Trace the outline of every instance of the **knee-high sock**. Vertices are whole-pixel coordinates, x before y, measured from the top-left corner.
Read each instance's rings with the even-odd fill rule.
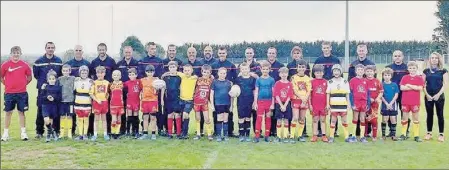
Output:
[[[171,135],[173,134],[173,118],[167,118],[167,126],[168,124],[167,131],[170,136]]]
[[[245,121],[245,136],[249,137],[250,135],[251,128],[251,124],[250,121]]]
[[[283,131],[283,136],[281,136],[285,139],[287,139],[289,134],[288,127],[289,129],[289,124],[284,122]]]
[[[80,136],[87,135],[85,134],[84,133],[84,118],[82,117],[78,117],[77,121],[78,133]]]
[[[330,130],[329,135],[332,139],[334,137],[335,133],[335,125],[330,125]]]
[[[405,136],[408,129],[407,126],[407,122],[408,124],[407,120],[404,121],[403,119],[401,122],[402,125],[401,134]]]
[[[245,122],[239,123],[241,122],[238,123],[239,129],[239,136],[241,137],[245,135],[245,129],[246,131],[245,126]]]
[[[344,132],[344,135],[345,139],[349,137],[348,126],[348,124],[346,123],[342,123],[343,128]]]
[[[365,135],[366,128],[365,125],[366,127],[366,122],[361,122],[360,125],[360,134],[363,138]]]
[[[277,133],[276,134],[278,138],[282,138],[282,131],[283,133],[282,128],[282,124],[276,124],[276,129]]]
[[[183,136],[187,136],[189,127],[189,120],[191,119],[183,119],[182,124],[182,134]]]
[[[133,120],[133,116],[127,116],[126,121],[126,131],[127,133],[131,133],[131,127]]]
[[[134,116],[134,123],[133,127],[134,129],[134,133],[137,134],[139,133],[139,127],[140,121],[138,116]]]
[[[392,123],[391,128],[391,132],[392,136],[396,136],[396,130],[397,124],[396,123]]]
[[[205,123],[205,127],[207,135],[210,136],[212,135],[212,130],[211,123]]]
[[[270,135],[271,126],[272,122],[271,121],[271,117],[265,117],[265,137],[269,137]]]
[[[305,128],[304,122],[299,122],[299,127],[298,136],[302,136],[304,130],[304,126]]]
[[[378,125],[377,118],[373,118],[370,122],[372,127],[372,134],[374,138],[377,138],[377,131]]]
[[[196,120],[196,135],[200,136],[201,134],[201,120]]]
[[[223,122],[223,134],[224,136],[228,136],[229,134],[229,125],[228,127],[229,123],[227,122]]]
[[[385,134],[386,132],[386,127],[387,123],[383,123],[382,121],[381,126],[381,132],[383,137],[387,135]],[[391,127],[393,126],[389,125],[390,130],[391,132]]]
[[[176,132],[177,136],[180,136],[182,131],[182,121],[181,117],[177,117],[179,118],[175,118],[176,122]]]
[[[414,121],[413,124],[413,129],[414,137],[419,137],[419,127],[420,129],[419,125],[420,127],[419,121]]]
[[[71,119],[67,119],[66,122],[66,128],[68,129],[67,134],[69,138],[72,138],[72,131],[73,123],[72,125],[73,121]]]
[[[66,122],[67,118],[61,118],[60,123],[60,137],[64,137],[66,129]]]
[[[119,122],[118,120],[116,123],[116,134],[120,134],[121,124],[120,120]]]
[[[292,121],[290,127],[291,127],[290,130],[291,131],[290,134],[290,138],[295,138],[296,132],[297,127],[296,129],[297,122],[293,121]]]
[[[218,136],[216,137],[221,137],[222,135],[223,126],[223,122],[222,121],[218,121],[217,119],[217,124],[215,126],[217,130],[215,134]]]
[[[262,120],[263,116],[259,116],[259,114],[256,119],[255,135],[256,138],[260,137],[262,122]]]

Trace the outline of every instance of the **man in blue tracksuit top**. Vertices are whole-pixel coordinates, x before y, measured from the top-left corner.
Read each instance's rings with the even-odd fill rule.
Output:
[[[332,69],[333,65],[337,64],[341,65],[340,61],[337,57],[332,54],[332,47],[330,42],[326,41],[324,41],[321,46],[322,48],[322,55],[317,58],[314,63],[314,66],[318,64],[320,64],[324,66],[324,73],[323,78],[327,80],[328,80],[332,79],[333,75]],[[334,136],[338,138],[338,118],[337,121],[335,125],[335,132]],[[320,121],[318,121],[318,137],[322,136],[321,130]],[[315,76],[313,70],[312,71],[312,77],[315,78]]]
[[[38,94],[40,94],[42,84],[46,83],[46,79],[47,73],[51,70],[55,71],[56,72],[58,77],[62,75],[61,69],[62,69],[62,59],[54,55],[55,48],[55,44],[52,42],[47,42],[45,46],[46,53],[35,61],[33,67],[33,74],[37,81],[37,85],[36,87],[38,90]],[[43,137],[44,129],[44,121],[42,113],[42,100],[41,102],[40,97],[39,95],[37,101],[37,105],[38,111],[37,109],[36,126],[36,138],[40,139],[41,138]],[[59,132],[59,123],[55,125],[55,130],[58,134]]]
[[[216,78],[218,78],[218,69],[222,67],[226,67],[227,71],[226,79],[234,83],[235,78],[237,77],[236,66],[231,62],[227,60],[227,49],[223,47],[219,47],[218,53],[219,59],[211,65],[212,67],[212,75]],[[229,126],[228,135],[230,137],[236,137],[233,132],[234,130],[233,113],[234,112],[230,111],[228,119]],[[216,115],[214,112],[214,124],[216,121]],[[214,126],[214,133],[217,132]]]
[[[203,65],[206,64],[211,66],[211,65],[217,61],[213,56],[213,51],[212,47],[208,45],[209,46],[207,46],[203,49],[203,53],[204,57],[202,61]]]
[[[99,66],[103,66],[106,68],[105,79],[110,82],[112,82],[113,81],[112,76],[112,72],[117,69],[117,65],[115,60],[113,58],[106,54],[107,50],[107,48],[106,44],[102,43],[100,43],[97,47],[98,56],[93,60],[92,61],[89,67],[89,72],[90,76],[89,77],[94,80],[98,79],[97,78],[96,74],[96,70],[95,68]]]
[[[167,56],[164,60],[163,58],[163,73],[168,72],[168,63],[171,61],[176,61],[179,67],[178,71],[181,71],[180,67],[182,64],[183,63],[182,60],[178,59],[176,56],[176,46],[172,44],[170,44],[167,49]]]
[[[403,62],[404,56],[402,52],[402,51],[397,50],[393,52],[393,63],[385,67],[390,68],[394,71],[392,76],[391,81],[399,85],[402,78],[404,76],[408,74],[409,74],[407,67],[407,64]],[[398,108],[402,108],[401,97],[402,99],[402,91],[399,91],[398,98],[397,97]],[[407,138],[409,135],[409,129],[411,121],[409,117],[408,122],[406,134]],[[391,123],[389,120],[388,125],[390,128],[391,130]],[[401,118],[402,116],[402,110],[401,112]],[[391,134],[387,135],[390,136]]]
[[[279,81],[281,79],[279,75],[279,69],[282,67],[284,67],[284,64],[283,64],[278,61],[277,60],[277,49],[274,47],[270,47],[267,51],[267,59],[268,61],[271,65],[271,69],[270,74],[269,72],[270,77],[274,78],[275,82]],[[271,126],[270,132],[270,136],[276,136],[277,133],[276,126]],[[272,117],[272,125],[275,125],[277,121],[278,120],[274,117]],[[274,113],[274,110],[272,110],[272,113]]]
[[[357,46],[357,52],[358,58],[350,64],[348,72],[348,82],[354,77],[356,76],[355,70],[355,66],[359,64],[361,64],[365,66],[371,65],[375,65],[375,63],[368,59],[367,58],[367,52],[368,54],[367,45],[364,43],[359,43]],[[358,122],[356,128],[356,136],[360,136],[360,117],[357,122]],[[369,134],[371,130],[371,125],[372,124],[368,123],[368,129],[367,134]],[[373,76],[376,77],[376,74]]]
[[[192,65],[193,69],[193,75],[195,75],[199,77],[201,77],[202,73],[201,72],[201,68],[203,65],[203,63],[196,58],[197,52],[195,48],[193,47],[189,47],[187,51],[188,60],[182,65],[188,64]]]

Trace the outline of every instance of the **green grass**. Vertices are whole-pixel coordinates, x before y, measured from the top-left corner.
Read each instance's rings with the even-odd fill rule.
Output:
[[[11,141],[1,143],[1,169],[20,168],[120,168],[250,168],[269,168],[273,169],[286,168],[432,168],[445,169],[449,168],[448,156],[449,152],[449,142],[440,143],[435,140],[438,130],[435,115],[434,128],[434,140],[420,143],[409,140],[400,142],[384,141],[371,142],[367,144],[356,143],[352,144],[344,143],[342,138],[337,138],[337,142],[333,144],[308,142],[304,143],[290,144],[266,143],[262,142],[257,144],[249,143],[239,143],[236,138],[226,143],[209,142],[204,139],[200,141],[187,140],[183,141],[160,138],[155,141],[142,141],[127,139],[116,141],[105,142],[101,139],[97,142],[86,142],[64,141],[47,143],[33,139],[35,131],[36,93],[30,92],[30,109],[27,113],[27,132],[31,140],[24,142],[20,140],[20,133],[17,114],[14,112],[10,132]],[[424,105],[421,109],[421,136],[425,134],[426,129]],[[27,88],[34,92],[35,80]],[[191,125],[190,134],[194,131],[193,119],[191,119]],[[447,120],[445,136],[449,136],[447,129],[449,124]],[[311,123],[308,122],[308,132],[311,133]],[[445,119],[449,120],[449,115],[445,114]],[[449,90],[446,90],[446,97],[448,97]],[[3,110],[0,117],[4,117]],[[449,109],[446,104],[446,113]],[[3,134],[3,121],[1,130]],[[354,129],[351,124],[349,129]]]

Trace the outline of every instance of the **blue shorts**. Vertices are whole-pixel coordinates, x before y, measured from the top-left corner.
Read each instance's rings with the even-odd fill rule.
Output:
[[[189,101],[183,100],[182,100],[179,102],[182,109],[180,109],[184,112],[189,113],[192,111],[194,105],[193,104],[193,100],[187,100]]]
[[[165,111],[164,115],[165,114],[178,113],[180,113],[182,109],[181,108],[180,101],[169,101],[171,102],[165,101],[164,105]]]
[[[43,104],[42,107],[42,116],[45,117],[43,118],[48,117],[52,119],[56,118],[59,114],[58,113],[58,105],[54,104]]]
[[[238,110],[238,115],[239,119],[246,118],[247,118],[251,117],[252,107],[252,103],[250,104],[238,104],[237,108]]]
[[[215,106],[215,111],[217,114],[226,113],[230,113],[230,105],[215,105],[214,108]]]
[[[275,106],[275,115],[276,119],[285,119],[290,120],[292,119],[292,115],[291,102],[289,102],[287,106],[287,108],[285,112],[282,112],[280,108],[280,105],[276,103]]]
[[[73,104],[71,103],[62,102],[61,104],[60,102],[59,109],[59,114],[62,116],[72,116],[74,115],[73,108]]]
[[[382,110],[381,113],[382,116],[397,116],[398,115],[398,111],[384,110]]]
[[[8,112],[13,111],[16,107],[17,104],[17,110],[21,112],[29,111],[28,110],[29,108],[28,103],[28,93],[26,92],[22,93],[18,93],[8,94],[4,94],[4,111]]]

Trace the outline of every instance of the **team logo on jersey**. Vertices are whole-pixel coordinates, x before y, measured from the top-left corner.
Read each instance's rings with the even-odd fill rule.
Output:
[[[138,85],[134,85],[133,88],[134,93],[135,92],[139,92],[139,88]]]
[[[360,84],[357,88],[357,91],[360,92],[365,92],[365,88],[361,85]]]
[[[324,94],[324,91],[322,87],[320,86],[319,86],[316,91],[316,94]]]
[[[341,88],[340,84],[337,84],[337,90],[340,90]]]
[[[105,93],[106,91],[106,86],[104,85],[98,85],[97,87],[97,91],[100,93]]]
[[[299,90],[304,90],[305,88],[305,83],[303,82],[299,82],[297,83]]]

